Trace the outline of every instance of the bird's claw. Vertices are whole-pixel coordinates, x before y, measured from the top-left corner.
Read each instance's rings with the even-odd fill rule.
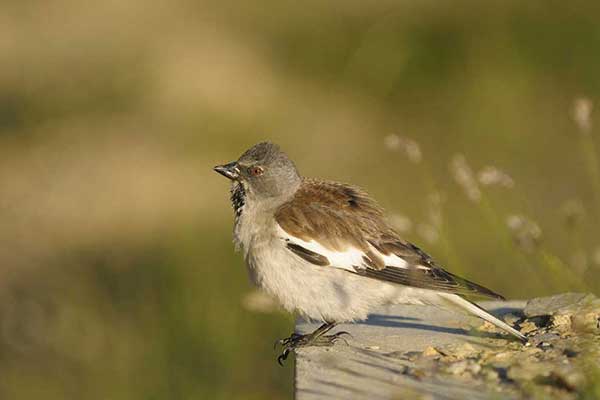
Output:
[[[278,344],[282,346],[282,353],[276,358],[279,365],[283,366],[283,362],[286,360],[290,353],[298,348],[304,347],[317,346],[322,347],[331,346],[341,339],[348,346],[348,341],[342,336],[347,335],[352,338],[352,336],[349,332],[343,331],[330,335],[322,335],[316,336],[312,334],[301,335],[294,332],[290,337],[278,340],[274,343],[274,348],[276,348]]]
[[[290,343],[296,338],[303,336],[294,332],[288,337],[283,339],[279,339],[274,342],[273,349],[276,349],[278,345],[281,345],[283,347],[285,347]]]
[[[277,358],[277,361],[279,365],[283,367],[283,360],[284,362],[287,358],[289,354],[289,350],[285,349]]]
[[[345,331],[342,331],[335,334],[329,336],[332,336],[332,343],[335,343],[336,341],[341,339],[347,346],[349,345],[348,341],[342,336],[347,335],[351,338],[353,338],[353,337],[350,333]]]

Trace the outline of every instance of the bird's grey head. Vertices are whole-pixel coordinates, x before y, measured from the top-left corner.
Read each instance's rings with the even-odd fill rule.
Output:
[[[280,150],[279,146],[269,142],[262,142],[255,145],[242,154],[238,160],[230,163],[214,167],[215,171],[221,174],[242,186],[248,197],[259,199],[276,201],[286,199],[294,193],[300,184],[301,178],[294,164],[285,153]]]

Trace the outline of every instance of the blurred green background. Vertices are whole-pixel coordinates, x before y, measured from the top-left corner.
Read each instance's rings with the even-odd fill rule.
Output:
[[[600,292],[600,185],[597,151],[599,143],[593,107],[600,94],[600,3],[592,1],[329,1],[267,1],[260,3],[221,1],[3,1],[0,9],[0,397],[8,399],[291,399],[293,366],[277,367],[272,342],[293,330],[293,318],[278,312],[249,286],[240,254],[234,254],[231,239],[232,216],[226,180],[211,171],[213,165],[235,159],[247,147],[265,138],[280,144],[296,162],[303,174],[359,184],[378,198],[405,237],[421,246],[448,268],[512,298],[525,298],[568,290]]]

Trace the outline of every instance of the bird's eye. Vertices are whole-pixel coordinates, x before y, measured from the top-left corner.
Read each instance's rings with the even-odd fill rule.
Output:
[[[251,174],[254,176],[259,176],[263,174],[264,170],[263,168],[259,166],[255,166],[250,169]]]

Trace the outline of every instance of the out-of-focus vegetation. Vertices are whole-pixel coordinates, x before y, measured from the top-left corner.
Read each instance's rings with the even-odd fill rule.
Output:
[[[225,180],[211,171],[213,165],[236,158],[247,146],[265,138],[280,144],[294,158],[303,174],[351,182],[363,186],[382,202],[404,236],[422,246],[447,267],[514,299],[571,290],[600,291],[600,194],[597,115],[592,110],[600,95],[600,4],[592,1],[456,1],[452,2],[272,1],[253,3],[222,1],[5,1],[1,4],[0,22],[0,397],[10,399],[235,399],[290,398],[292,387],[292,367],[279,368],[274,361],[273,339],[290,334],[293,319],[282,314],[253,312],[265,308],[248,301],[251,291],[240,255],[233,254],[230,236],[232,217]]]

